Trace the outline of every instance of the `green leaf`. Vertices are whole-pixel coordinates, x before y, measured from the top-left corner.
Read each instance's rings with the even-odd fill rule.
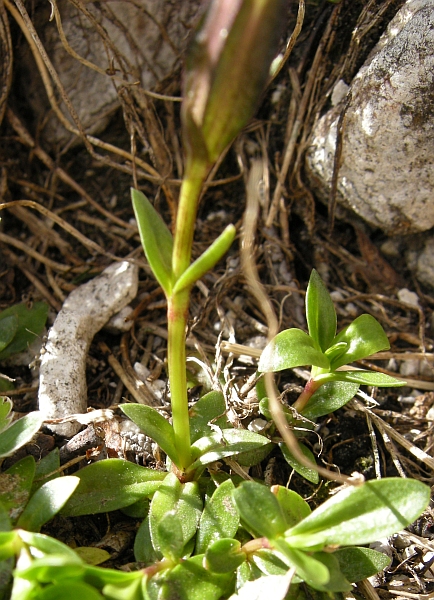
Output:
[[[391,559],[384,554],[368,548],[358,547],[348,547],[339,549],[333,554],[339,562],[340,570],[348,581],[354,583],[372,576],[377,573],[388,567]]]
[[[26,505],[29,497],[35,470],[35,462],[33,457],[29,455],[20,460],[13,465],[6,471],[0,474],[0,501],[2,506],[8,513],[11,521],[15,523]]]
[[[251,559],[256,566],[260,569],[260,571],[266,575],[282,575],[288,573],[288,566],[277,556],[273,550],[261,549],[252,554]]]
[[[212,543],[223,538],[231,538],[235,536],[239,525],[239,514],[235,505],[232,494],[235,487],[231,479],[229,479],[219,485],[211,497],[206,499],[205,506],[200,519],[199,529],[197,533],[195,554],[203,554]]]
[[[86,564],[91,565],[97,565],[101,564],[111,558],[111,555],[107,551],[100,548],[94,547],[90,547],[83,546],[73,549],[76,553]]]
[[[40,592],[38,594],[38,600],[64,600],[68,598],[80,598],[80,600],[103,600],[103,596],[93,587],[85,583],[81,582],[68,581],[64,582],[56,583],[45,588]]]
[[[325,585],[315,586],[319,590],[332,593],[337,592],[348,592],[352,590],[352,585],[345,577],[341,571],[339,563],[334,554],[325,552],[318,552],[311,555],[313,557],[327,568],[330,575],[329,581]]]
[[[290,451],[286,445],[283,441],[279,446],[285,459],[292,468],[300,475],[309,481],[315,484],[319,482],[319,476],[317,471],[313,469],[307,467],[301,464],[294,456]],[[301,451],[304,456],[312,463],[316,464],[314,455],[306,446],[299,442],[298,444]]]
[[[304,414],[300,419],[300,415],[297,419],[291,409],[291,408],[281,404],[281,409],[288,423],[294,427],[313,430],[315,428],[315,424],[308,420],[308,418],[304,418]],[[266,398],[262,398],[259,404],[259,410],[262,415],[264,415],[267,420],[272,420],[272,415],[270,409],[270,403],[269,398],[265,397]],[[310,398],[309,403],[313,400]],[[325,383],[320,389],[326,385]],[[311,397],[313,398],[315,394]]]
[[[309,334],[323,352],[327,350],[332,342],[336,334],[337,320],[336,313],[333,302],[328,291],[319,275],[315,269],[313,269],[310,278],[306,294],[306,315]]]
[[[307,334],[300,329],[292,328],[281,332],[266,346],[261,355],[258,366],[259,372],[273,372],[300,366],[312,365],[326,369],[330,367],[328,358],[319,350],[315,346],[314,340]]]
[[[233,496],[242,520],[255,535],[267,537],[270,540],[284,533],[287,528],[286,520],[279,503],[268,487],[252,481],[246,481],[233,491]]]
[[[18,521],[17,526],[24,529],[39,532],[41,527],[57,514],[73,493],[80,481],[78,477],[70,476],[66,476],[57,478],[46,483],[36,491],[27,504]]]
[[[135,560],[141,562],[145,563],[146,566],[150,565],[157,561],[162,556],[154,550],[151,538],[149,524],[149,514],[142,522],[137,532],[134,544],[134,552]]]
[[[195,534],[198,526],[202,510],[202,501],[198,490],[198,486],[197,482],[189,482],[182,485],[174,473],[169,473],[160,487],[154,495],[150,506],[149,517],[149,525],[152,542],[154,549],[164,555],[164,552],[168,552],[167,547],[168,539],[166,535],[167,528],[160,529],[160,524],[166,517],[168,513],[175,514],[181,526],[182,538],[182,545],[181,550]],[[179,550],[179,539],[175,536],[173,549],[170,551],[176,554]],[[166,554],[166,558],[173,558]],[[164,537],[159,537],[161,533]]]
[[[236,461],[239,465],[247,467],[251,467],[257,465],[263,461],[272,451],[275,447],[275,443],[271,442],[265,445],[264,445],[257,449],[245,452],[238,453],[236,457]]]
[[[174,281],[173,280],[172,261],[173,241],[172,234],[157,211],[142,192],[132,189],[131,191],[133,207],[137,222],[142,245],[149,264],[157,280],[167,296],[171,294]]]
[[[51,555],[64,556],[69,562],[82,563],[81,559],[78,556],[75,551],[65,544],[50,536],[39,533],[27,531],[20,529],[17,532],[22,541],[28,546],[34,548],[44,555]]]
[[[77,472],[76,476],[80,479],[80,483],[75,492],[60,512],[66,516],[75,516],[107,512],[133,504],[145,496],[151,496],[156,491],[167,474],[153,469],[149,469],[120,459],[111,459],[91,464]]]
[[[227,596],[233,587],[234,576],[231,574],[217,574],[205,569],[202,565],[203,559],[203,554],[189,558],[168,571],[164,575],[163,581],[159,582],[154,577],[147,583],[147,590],[150,598],[154,598],[175,600],[219,600],[223,597]]]
[[[174,562],[178,561],[183,555],[185,544],[182,525],[180,519],[175,510],[173,510],[163,514],[158,520],[155,540],[157,544],[159,552],[163,555],[163,557]]]
[[[406,381],[390,376],[384,373],[361,370],[354,370],[349,371],[342,371],[334,372],[332,375],[334,381],[338,381],[355,383],[359,385],[369,385],[379,387],[401,387],[406,385]]]
[[[190,288],[209,271],[213,268],[229,249],[236,235],[236,229],[232,224],[227,226],[222,233],[203,254],[192,263],[177,280],[173,288],[174,294],[186,289]]]
[[[0,353],[0,360],[3,360],[12,355],[27,349],[30,344],[39,336],[42,334],[48,314],[48,304],[44,302],[36,302],[30,307],[25,303],[15,305],[5,310],[0,313],[0,322],[7,317],[14,316],[18,319],[18,327],[13,339]]]
[[[242,563],[246,561],[246,555],[241,549],[241,543],[237,540],[229,538],[223,538],[216,541],[209,546],[205,554],[206,566],[208,569],[215,573],[229,573],[235,571]]]
[[[197,401],[189,410],[190,424],[190,436],[192,444],[205,435],[212,431],[208,424],[211,422],[221,427],[227,427],[226,406],[223,394],[218,391],[210,391]]]
[[[189,466],[186,472],[191,472],[200,467],[225,457],[232,456],[240,453],[254,450],[268,444],[269,440],[265,437],[247,430],[237,429],[223,429],[221,432],[212,434],[201,438],[192,445],[193,456],[199,456],[192,465]]]
[[[0,313],[0,353],[8,346],[15,336],[18,328],[18,320],[17,316],[13,314],[2,318]]]
[[[143,497],[138,501],[131,505],[125,507],[121,509],[124,514],[132,518],[142,519],[148,515],[150,502],[149,498]]]
[[[13,404],[9,398],[0,396],[0,445],[1,443],[1,432],[8,428],[12,419],[12,415],[11,413]]]
[[[360,386],[354,383],[347,383],[339,381],[330,381],[323,384],[311,397],[306,407],[302,410],[302,414],[308,419],[315,420],[322,416],[333,412],[340,408],[354,398]],[[333,377],[338,374],[332,373]]]
[[[6,532],[0,532],[0,566],[3,560],[4,561],[13,556],[18,555],[21,549],[21,545],[19,537],[15,531],[8,531]]]
[[[34,494],[36,490],[40,488],[43,484],[60,476],[59,472],[55,471],[59,469],[60,465],[59,449],[55,448],[39,461],[36,465],[35,477],[33,483],[31,493]]]
[[[121,410],[149,437],[153,439],[176,465],[178,462],[178,454],[175,445],[175,437],[173,428],[167,420],[155,409],[146,405],[131,403],[133,404],[124,404],[120,405]]]
[[[144,597],[142,593],[142,585],[141,578],[136,578],[131,581],[127,583],[121,584],[107,584],[103,589],[104,598],[108,600],[143,600]]]
[[[321,562],[307,553],[292,547],[285,539],[279,538],[272,541],[273,545],[280,553],[290,567],[295,567],[297,575],[304,581],[316,589],[320,589],[330,581],[330,574],[328,568]]]
[[[38,411],[28,413],[28,414],[16,421],[4,431],[0,433],[0,457],[4,457],[12,455],[17,450],[30,441],[40,428],[43,422],[43,415]]]
[[[388,339],[380,323],[373,317],[367,314],[363,314],[358,317],[338,334],[333,340],[332,345],[335,345],[344,342],[348,345],[347,350],[331,361],[331,370],[335,370],[342,366],[367,357],[377,352],[391,348]]]
[[[291,547],[306,548],[321,548],[328,545],[352,545],[367,544],[379,538],[390,535],[405,527],[419,516],[429,503],[430,491],[427,486],[416,480],[397,478],[387,478],[380,480],[369,481],[358,487],[349,487],[330,498],[303,520],[285,533],[285,537]]]
[[[283,486],[277,485],[272,487],[272,492],[275,496],[283,512],[287,526],[292,527],[310,514],[311,510],[307,502],[298,494],[294,491],[290,490]]]

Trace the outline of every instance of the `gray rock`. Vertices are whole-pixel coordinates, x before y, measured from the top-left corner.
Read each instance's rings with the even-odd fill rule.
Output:
[[[434,0],[409,0],[392,21],[379,43],[351,84],[351,99],[346,113],[341,164],[338,181],[338,202],[356,212],[361,218],[390,235],[413,233],[427,230],[434,226],[434,170],[433,165],[434,129]],[[307,154],[307,170],[312,183],[326,201],[329,197],[333,168],[338,120],[345,104],[345,100],[321,118],[314,129],[311,146]]]
[[[146,90],[154,90],[160,86],[159,91],[164,91],[164,82],[180,67],[191,27],[202,10],[200,0],[131,0],[95,2],[83,2],[84,13],[79,10],[68,0],[58,0],[58,6],[65,38],[75,53],[107,73],[99,73],[69,53],[65,48],[54,18],[49,22],[42,5],[35,17],[36,25],[46,50],[80,120],[87,134],[95,134],[104,129],[111,115],[120,105],[118,91],[122,86],[122,79],[130,85],[134,83]],[[43,137],[52,144],[63,143],[72,137],[52,113],[45,125]],[[27,83],[26,88],[32,90],[29,99],[39,121],[43,122],[49,109],[45,94],[41,94],[41,84]],[[25,77],[36,77],[34,67],[30,67]],[[63,104],[62,111],[72,123],[72,119]]]

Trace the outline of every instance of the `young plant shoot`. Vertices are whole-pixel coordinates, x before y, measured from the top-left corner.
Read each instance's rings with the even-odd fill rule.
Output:
[[[405,385],[405,381],[397,379],[386,374],[349,367],[350,363],[361,360],[375,353],[390,348],[389,341],[380,323],[373,316],[366,314],[361,315],[337,334],[337,316],[331,297],[317,272],[313,269],[309,282],[306,295],[306,316],[309,334],[297,328],[290,329],[280,332],[265,348],[260,358],[258,368],[259,372],[274,372],[301,366],[312,366],[311,376],[302,393],[292,407],[309,418],[315,418],[336,410],[354,397],[359,385],[365,385],[395,387]]]
[[[137,190],[132,190],[132,199],[143,247],[150,266],[166,295],[168,307],[168,362],[173,426],[166,425],[165,430],[170,427],[172,469],[182,478],[187,470],[197,458],[191,447],[187,394],[185,340],[191,287],[220,260],[229,248],[236,234],[235,227],[230,224],[214,243],[191,265],[191,254],[197,210],[204,182],[212,166],[253,115],[269,78],[271,63],[276,54],[282,29],[282,16],[287,0],[214,0],[210,5],[195,36],[186,64],[183,100],[181,113],[185,159],[185,171],[182,183],[173,238],[170,231],[146,197]],[[146,410],[146,419],[160,421],[159,417]],[[150,435],[149,431],[142,419],[141,426]]]

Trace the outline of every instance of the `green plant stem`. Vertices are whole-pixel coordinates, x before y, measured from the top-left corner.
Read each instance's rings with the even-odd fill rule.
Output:
[[[175,281],[183,274],[190,264],[197,209],[203,184],[209,169],[208,164],[204,162],[191,160],[187,165],[181,188],[175,229],[172,264]]]
[[[324,382],[322,381],[317,381],[314,379],[310,379],[306,384],[305,388],[296,401],[293,405],[293,407],[297,412],[301,413],[306,406],[311,397]]]
[[[183,472],[191,463],[190,432],[187,391],[185,342],[190,294],[190,289],[186,289],[176,293],[172,293],[168,298],[168,362],[172,412],[172,419],[175,437],[175,442],[179,463],[175,466]],[[179,278],[190,265],[195,222],[198,204],[204,180],[208,171],[208,167],[205,163],[198,161],[190,161],[187,167],[181,188],[175,231],[172,264],[175,281]]]
[[[191,463],[190,436],[190,429],[188,409],[185,339],[190,294],[189,290],[184,290],[171,296],[168,300],[168,363],[172,412],[172,420],[175,437],[175,444],[178,455],[179,463],[175,466],[184,471]]]

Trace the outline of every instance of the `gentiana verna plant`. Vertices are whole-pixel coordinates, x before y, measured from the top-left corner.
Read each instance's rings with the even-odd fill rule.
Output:
[[[123,404],[121,410],[158,444],[167,456],[167,471],[159,471],[115,458],[93,463],[70,477],[59,477],[57,451],[52,452],[37,465],[26,457],[5,473],[17,495],[0,492],[0,587],[13,570],[12,600],[52,600],[65,597],[83,600],[236,600],[269,597],[274,600],[343,597],[353,583],[383,570],[389,559],[363,546],[381,537],[390,535],[414,521],[429,504],[430,488],[412,479],[388,478],[341,490],[313,512],[300,495],[279,485],[271,487],[216,469],[216,463],[232,456],[245,466],[258,463],[275,445],[267,436],[233,427],[226,416],[226,402],[221,391],[209,391],[188,410],[185,341],[191,289],[196,282],[224,256],[236,234],[231,224],[195,262],[190,261],[196,215],[203,184],[212,165],[252,116],[268,80],[271,63],[277,51],[287,0],[212,0],[199,28],[187,61],[182,112],[185,170],[173,234],[142,192],[133,189],[132,198],[143,247],[151,269],[166,295],[168,308],[168,365],[172,411],[172,423],[155,409],[145,405]],[[334,307],[318,275],[313,272],[306,300],[309,334],[293,329],[278,335],[265,350],[259,364],[260,371],[275,371],[300,365],[313,365],[311,379],[295,407],[301,418],[330,412],[347,402],[361,383],[395,385],[395,380],[381,380],[373,373],[340,370],[343,366],[388,346],[387,338],[378,323],[370,317],[362,316],[337,335]],[[39,531],[49,518],[58,513],[71,517],[120,510],[141,521],[133,547],[138,569],[126,572],[96,566],[107,558],[95,549],[73,549]],[[7,408],[0,408],[5,430],[10,433]],[[260,407],[265,415],[268,399],[262,397]],[[18,447],[10,442],[3,447]]]
[[[317,417],[335,410],[352,398],[360,385],[385,386],[402,386],[406,383],[386,374],[363,370],[348,370],[347,365],[363,359],[377,352],[391,348],[388,339],[380,323],[373,316],[366,314],[361,315],[337,334],[337,316],[331,297],[317,272],[313,269],[309,282],[306,295],[306,316],[309,334],[297,328],[290,329],[280,332],[267,346],[261,356],[258,367],[259,372],[275,372],[300,366],[312,366],[311,377],[302,393],[293,406],[299,412],[303,414],[308,413],[310,417]],[[335,387],[333,403],[323,402],[318,406],[321,396],[315,394],[324,384],[342,382],[356,385]]]

